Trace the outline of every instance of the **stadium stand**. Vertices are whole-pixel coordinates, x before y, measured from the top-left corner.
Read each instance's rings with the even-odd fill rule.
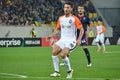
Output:
[[[61,12],[62,3],[58,0],[52,1],[54,0],[3,0],[1,6],[3,7],[0,10],[1,16],[0,14],[1,18],[1,20],[0,18],[2,24],[5,25],[30,25],[34,23],[38,25],[40,25],[37,23],[44,24],[50,24],[52,20],[53,21],[56,21],[58,16],[61,15],[62,10]],[[54,1],[54,5],[53,3]]]
[[[83,5],[85,6],[86,12],[90,19],[93,24],[93,26],[94,28],[97,24],[97,20],[99,16],[99,15],[94,6],[92,2],[92,0],[74,0],[76,1],[72,0],[0,0],[0,25],[3,26],[29,26],[33,25],[38,26],[53,26],[53,29],[56,25],[56,22],[59,16],[63,14],[63,8],[62,8],[64,3],[67,1],[69,1],[73,2],[74,5],[73,14],[75,14],[76,16],[77,12],[77,6],[82,4]],[[119,31],[115,30],[115,27],[112,27],[114,31],[113,34],[114,36],[118,36],[120,35]]]
[[[36,26],[40,26],[42,24],[52,24],[54,27],[56,20],[57,22],[57,18],[61,15],[62,15],[63,12],[62,7],[65,1],[69,1],[67,0],[4,0],[0,3],[2,3],[0,6],[1,6],[0,13],[1,13],[0,16],[0,23],[3,25],[28,25],[35,24]],[[73,1],[75,0],[69,0],[72,1],[74,4],[74,14],[77,14],[77,6],[81,4],[84,4],[86,9],[87,14],[88,13],[91,13],[92,14],[91,19],[92,20],[93,15],[94,16],[95,19],[95,16],[93,14],[95,13],[96,14],[95,10],[92,4],[89,0],[79,0]]]

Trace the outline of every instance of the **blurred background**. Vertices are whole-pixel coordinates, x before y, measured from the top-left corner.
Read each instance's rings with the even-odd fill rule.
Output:
[[[53,67],[51,59],[52,52],[52,48],[49,41],[45,38],[47,37],[52,33],[56,26],[56,23],[59,16],[63,15],[63,5],[66,1],[70,1],[73,2],[74,6],[73,13],[75,16],[77,13],[77,6],[81,4],[85,6],[86,13],[89,17],[92,25],[92,30],[88,35],[89,39],[88,40],[88,44],[91,45],[96,45],[94,39],[95,41],[95,34],[96,34],[95,30],[97,25],[97,21],[99,17],[101,17],[106,28],[105,37],[106,53],[101,52],[97,52],[97,46],[88,46],[90,53],[92,61],[92,67],[88,68],[87,66],[86,68],[86,58],[83,51],[81,46],[78,46],[72,53],[70,57],[71,63],[74,70],[73,80],[120,80],[120,15],[120,0],[0,0],[0,80],[21,80],[19,79],[28,80],[66,80],[66,68],[64,67],[60,67],[61,75],[62,73],[61,77],[57,78],[53,78],[49,77],[50,75],[53,71]],[[58,34],[56,40],[60,39],[59,38],[60,34]],[[60,62],[62,62],[62,60],[60,57]]]
[[[120,4],[119,6],[120,0],[0,0],[0,37],[30,37],[30,31],[32,28],[33,26],[36,31],[36,37],[45,37],[49,35],[56,26],[56,22],[59,16],[61,16],[63,13],[63,5],[66,1],[70,1],[73,2],[74,5],[73,14],[77,15],[77,6],[81,4],[85,6],[86,12],[89,17],[91,21],[92,26],[93,26],[92,30],[95,36],[95,28],[97,24],[97,21],[98,17],[102,17],[104,23],[107,31],[105,34],[106,37],[120,37],[120,16],[119,18],[120,10]]]

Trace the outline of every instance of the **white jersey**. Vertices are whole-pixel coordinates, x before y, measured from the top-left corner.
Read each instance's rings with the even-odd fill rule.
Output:
[[[61,16],[58,21],[57,24],[57,28],[60,28],[61,30],[61,39],[63,39],[67,41],[68,40],[76,40],[77,37],[76,32],[78,27],[79,30],[82,26],[82,25],[77,17],[73,15],[71,15],[68,17],[67,18],[64,14],[64,16]]]
[[[105,29],[103,25],[100,25],[96,27],[97,35],[104,35]]]
[[[99,42],[104,43],[104,32],[106,31],[104,26],[102,25],[98,26],[96,28],[97,37],[96,35],[96,40],[94,41],[98,42],[101,41]]]

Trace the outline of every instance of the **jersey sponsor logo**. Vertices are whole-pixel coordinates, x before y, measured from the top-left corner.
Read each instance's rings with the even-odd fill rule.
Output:
[[[86,20],[85,16],[84,18],[83,16],[83,20]]]
[[[66,26],[62,25],[62,28],[71,28],[71,26]]]
[[[71,28],[71,26],[64,26],[67,28]]]

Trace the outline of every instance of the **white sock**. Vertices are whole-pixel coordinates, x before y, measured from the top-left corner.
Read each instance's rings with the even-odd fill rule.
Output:
[[[97,44],[98,48],[101,48],[98,42]]]
[[[69,58],[66,56],[67,57],[63,59],[63,61],[66,65],[68,71],[71,71],[72,70],[70,64]]]
[[[105,48],[105,44],[103,42],[102,46],[104,50]]]
[[[52,56],[54,69],[56,72],[59,72],[59,60],[57,56]]]

